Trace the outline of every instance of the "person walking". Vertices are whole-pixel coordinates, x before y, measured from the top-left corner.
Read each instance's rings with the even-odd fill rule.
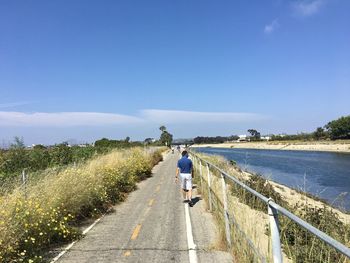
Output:
[[[178,181],[179,176],[181,181],[181,186],[183,190],[184,196],[184,202],[188,202],[189,206],[193,207],[192,196],[192,186],[193,170],[193,166],[192,162],[188,157],[188,153],[185,149],[182,153],[182,158],[178,161],[177,166],[175,180],[175,182],[179,182]]]

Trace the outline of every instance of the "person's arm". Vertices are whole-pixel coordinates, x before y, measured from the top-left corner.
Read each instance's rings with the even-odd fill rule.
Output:
[[[179,172],[180,174],[179,163],[176,169],[175,182],[179,181],[178,180]]]

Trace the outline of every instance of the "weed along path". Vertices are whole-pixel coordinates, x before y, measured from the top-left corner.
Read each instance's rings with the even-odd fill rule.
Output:
[[[233,262],[228,252],[219,251],[218,232],[211,214],[207,213],[205,201],[198,198],[196,204],[191,208],[182,202],[182,196],[179,190],[179,186],[174,183],[176,164],[179,157],[178,154],[168,154],[161,163],[154,167],[152,177],[138,184],[138,189],[130,194],[125,202],[118,204],[112,213],[105,216],[92,227],[82,239],[72,245],[70,249],[56,261],[61,263],[86,262],[186,262],[194,263],[201,262]]]

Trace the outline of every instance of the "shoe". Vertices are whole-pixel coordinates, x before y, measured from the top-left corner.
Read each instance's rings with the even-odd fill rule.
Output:
[[[192,206],[194,205],[192,201],[188,201],[190,202],[188,203],[190,207],[194,207]]]
[[[183,200],[183,203],[189,203],[189,200],[185,199],[187,200]]]

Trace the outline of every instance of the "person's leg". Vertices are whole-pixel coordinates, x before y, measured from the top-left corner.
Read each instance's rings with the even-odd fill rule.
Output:
[[[192,199],[192,189],[189,189],[187,193],[188,193],[188,200],[191,201]]]
[[[186,199],[187,195],[186,191],[185,180],[184,176],[181,172],[179,175],[180,179],[180,181],[182,192],[183,198]]]
[[[192,178],[190,174],[188,174],[186,178],[186,189],[188,190],[187,195],[187,197],[191,206],[192,202]]]
[[[184,202],[187,202],[188,198],[187,199],[188,191],[189,190],[183,189],[183,196]]]

